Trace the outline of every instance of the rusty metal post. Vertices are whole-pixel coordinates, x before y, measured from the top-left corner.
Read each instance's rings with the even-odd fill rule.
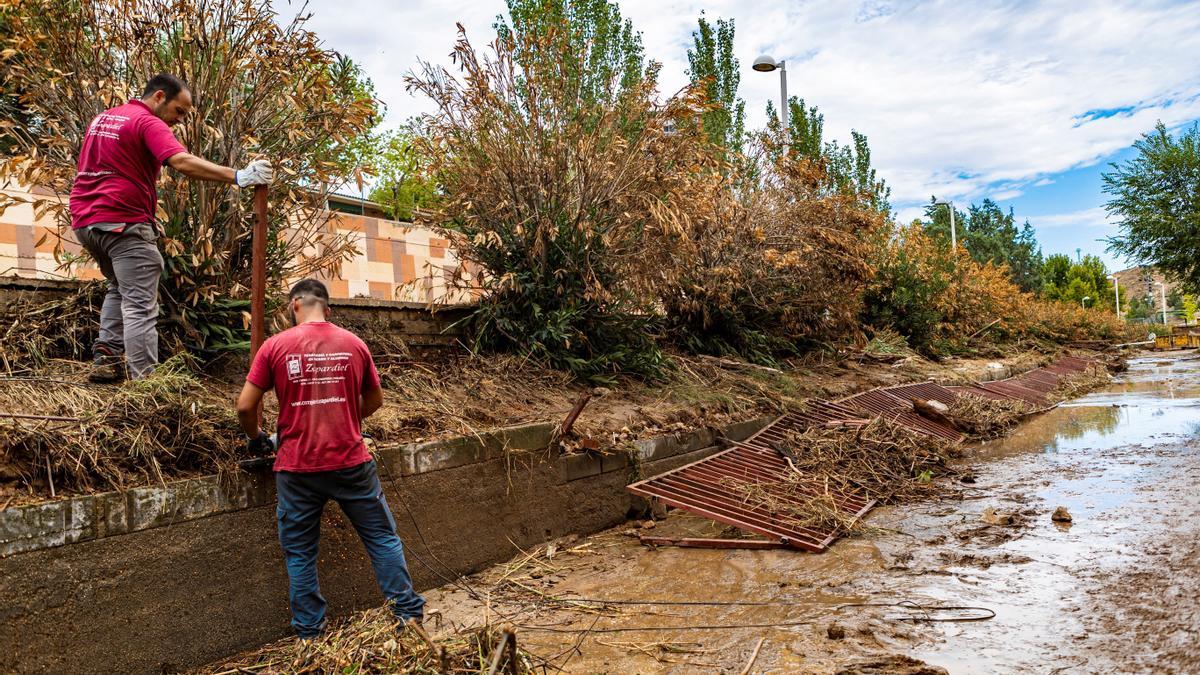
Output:
[[[255,220],[253,229],[252,248],[251,318],[251,342],[250,355],[251,363],[265,339],[266,252],[268,231],[267,211],[268,203],[268,193],[266,185],[255,186],[254,201]]]

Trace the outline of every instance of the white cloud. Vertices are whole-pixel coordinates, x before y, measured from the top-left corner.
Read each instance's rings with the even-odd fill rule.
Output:
[[[744,67],[741,90],[753,125],[762,124],[766,100],[778,100],[778,77],[752,72],[747,66],[763,51],[788,61],[789,92],[819,106],[825,116],[827,137],[846,140],[852,127],[869,135],[877,170],[893,187],[893,200],[903,214],[932,195],[964,201],[1005,193],[1010,197],[1056,173],[1093,163],[1129,145],[1159,119],[1174,126],[1200,117],[1200,75],[1194,55],[1200,54],[1200,4],[1157,0],[1101,0],[1084,4],[1066,0],[1035,3],[873,0],[860,3],[775,0],[619,0],[623,12],[643,34],[648,56],[663,62],[662,89],[671,93],[685,83],[686,52],[698,14],[737,20],[736,52]],[[502,0],[463,0],[453,5],[426,0],[389,3],[382,0],[312,0],[313,26],[334,49],[348,53],[365,67],[390,109],[391,124],[428,108],[428,104],[405,93],[403,77],[421,58],[445,64],[455,38],[455,21],[463,23],[477,46],[490,41],[493,17],[505,10]]]
[[[1049,228],[1076,227],[1093,227],[1110,228],[1112,224],[1109,219],[1109,215],[1103,207],[1096,207],[1072,212],[1034,216],[1029,217],[1030,222],[1040,229]]]

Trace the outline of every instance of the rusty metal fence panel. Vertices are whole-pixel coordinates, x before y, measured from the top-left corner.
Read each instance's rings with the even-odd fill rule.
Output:
[[[965,437],[956,430],[921,416],[913,410],[911,399],[935,400],[950,406],[958,395],[968,394],[994,400],[1018,399],[1038,406],[1048,403],[1045,395],[1055,389],[1063,376],[1080,373],[1099,365],[1094,361],[1065,356],[1057,362],[1015,378],[965,386],[944,387],[931,382],[910,384],[863,392],[836,402],[810,401],[800,410],[781,416],[744,441],[704,459],[633,484],[627,487],[634,494],[659,500],[682,510],[763,536],[765,540],[672,540],[663,537],[661,543],[706,546],[734,546],[743,543],[759,548],[777,545],[816,552],[824,551],[841,533],[838,528],[813,528],[789,513],[772,507],[776,505],[806,506],[813,497],[830,498],[841,513],[852,520],[862,517],[874,506],[876,501],[854,492],[831,492],[816,476],[806,476],[792,469],[779,451],[791,442],[791,434],[818,427],[865,424],[862,414],[888,419],[918,432],[956,443]],[[750,491],[765,498],[750,500]]]

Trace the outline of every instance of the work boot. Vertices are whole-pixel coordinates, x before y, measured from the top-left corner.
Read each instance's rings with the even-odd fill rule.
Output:
[[[127,378],[125,367],[121,355],[113,353],[110,349],[101,345],[96,345],[93,350],[94,354],[94,360],[88,375],[88,380],[93,383],[102,384],[109,384],[121,382]]]

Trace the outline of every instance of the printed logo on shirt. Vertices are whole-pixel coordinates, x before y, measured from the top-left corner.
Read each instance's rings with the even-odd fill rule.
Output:
[[[286,358],[288,378],[290,382],[295,382],[300,379],[302,372],[302,355],[298,354],[289,354]]]
[[[285,358],[289,382],[304,386],[331,383],[339,383],[344,381],[350,368],[352,355],[350,352],[289,354]]]
[[[119,132],[130,118],[127,116],[108,113],[102,113],[94,119],[88,130],[87,135],[92,136],[92,135],[101,136],[113,139],[119,139]]]

